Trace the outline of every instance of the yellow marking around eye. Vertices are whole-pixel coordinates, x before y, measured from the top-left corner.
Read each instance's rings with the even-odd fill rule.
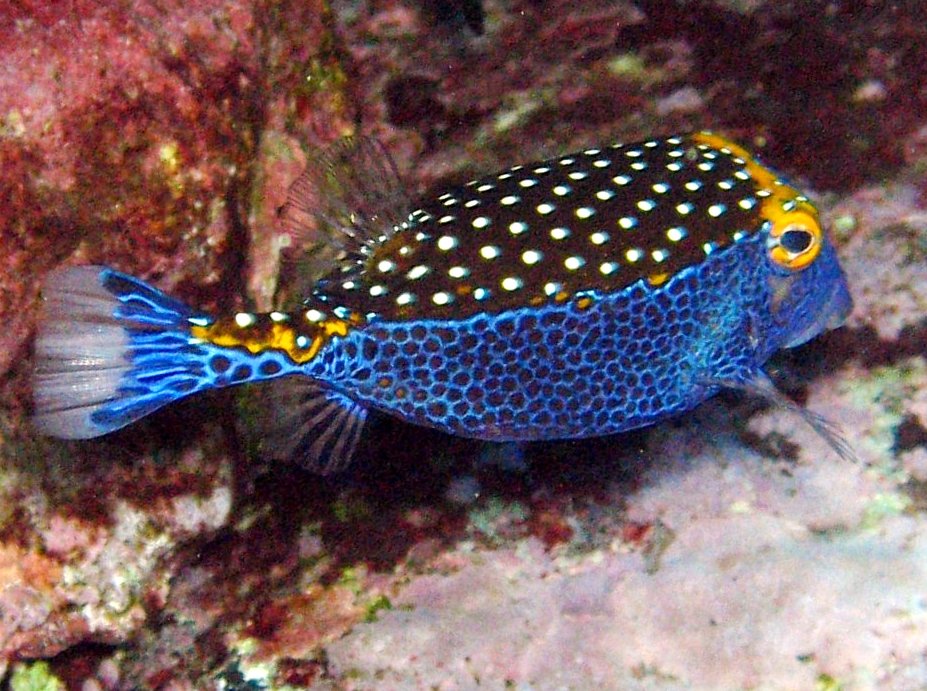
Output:
[[[770,194],[761,201],[759,212],[760,217],[771,222],[770,237],[777,241],[787,229],[799,226],[812,234],[812,242],[804,252],[794,255],[778,245],[770,249],[771,259],[785,268],[799,270],[813,262],[820,252],[824,235],[816,207],[809,201],[799,198],[803,195],[795,188],[783,182],[770,170],[757,161],[746,149],[720,135],[708,132],[699,132],[692,136],[692,140],[719,150],[725,149],[744,161],[744,167],[758,188],[767,190]]]
[[[339,319],[328,319],[309,325],[306,332],[297,332],[290,324],[274,322],[267,324],[262,319],[260,326],[239,327],[233,319],[221,319],[208,326],[191,326],[191,337],[222,347],[241,347],[256,355],[267,350],[276,350],[284,352],[293,362],[301,364],[312,360],[323,346],[335,336],[346,336],[351,326],[349,322]],[[298,336],[305,336],[308,341],[306,347],[300,347],[297,343]]]
[[[812,237],[811,243],[805,250],[796,253],[789,250],[780,244],[773,244],[770,249],[770,257],[778,264],[786,268],[797,270],[804,268],[814,261],[820,253],[821,247],[821,229],[816,217],[812,217],[801,211],[795,211],[783,215],[770,231],[770,240],[776,243],[786,231],[797,230],[807,231]]]

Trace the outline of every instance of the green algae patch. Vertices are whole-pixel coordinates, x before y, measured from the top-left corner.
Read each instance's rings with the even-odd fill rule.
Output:
[[[914,357],[892,366],[878,367],[867,373],[860,372],[858,376],[842,385],[852,405],[862,410],[877,411],[874,417],[874,424],[863,441],[874,451],[883,457],[893,457],[896,440],[897,430],[907,414],[910,401],[924,381],[927,381],[927,364],[922,357]]]
[[[64,691],[65,686],[57,677],[52,674],[49,664],[45,661],[39,661],[27,664],[17,664],[14,668],[10,680],[10,691]]]
[[[392,604],[388,597],[381,594],[367,604],[363,617],[363,621],[366,623],[371,623],[377,621],[379,617],[378,613],[382,610],[392,610],[393,608]]]
[[[876,528],[887,518],[900,515],[906,511],[911,503],[911,499],[905,495],[892,493],[877,493],[872,499],[866,508],[860,526],[865,530],[871,530]]]
[[[842,691],[844,688],[843,684],[830,675],[821,673],[818,676],[815,683],[815,691]]]

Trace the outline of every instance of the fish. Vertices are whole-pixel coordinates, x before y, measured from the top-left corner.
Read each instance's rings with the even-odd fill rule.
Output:
[[[705,131],[629,143],[616,143],[512,167],[441,191],[414,204],[383,145],[364,136],[345,138],[316,153],[290,189],[283,217],[296,233],[320,225],[328,228],[339,259],[296,310],[215,315],[189,306],[137,278],[105,266],[77,266],[54,270],[45,281],[35,347],[34,420],[41,433],[65,439],[90,439],[124,427],[177,400],[210,389],[272,380],[265,399],[275,412],[268,448],[320,473],[338,472],[352,460],[371,410],[455,435],[499,443],[598,437],[645,426],[688,412],[723,389],[744,389],[799,413],[844,457],[852,454],[832,425],[779,393],[763,369],[772,354],[842,325],[853,305],[845,276],[817,209],[807,196],[740,145],[720,134]]]

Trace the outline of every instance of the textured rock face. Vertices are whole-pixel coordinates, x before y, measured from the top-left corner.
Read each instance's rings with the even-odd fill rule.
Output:
[[[0,17],[0,556],[0,677],[18,688],[326,688],[678,688],[921,688],[926,678],[927,610],[923,596],[927,522],[927,275],[927,121],[927,22],[916,4],[859,8],[859,3],[677,2],[350,3],[233,1],[94,3],[21,4]],[[69,445],[35,437],[28,424],[30,344],[41,277],[58,264],[102,262],[142,276],[208,310],[294,303],[310,271],[304,258],[280,267],[281,250],[319,240],[285,235],[276,213],[309,148],[351,131],[359,125],[384,140],[414,191],[588,144],[710,127],[739,136],[779,170],[817,191],[857,302],[847,327],[775,360],[773,377],[798,400],[841,426],[863,464],[843,463],[795,417],[735,396],[712,401],[687,418],[615,439],[528,447],[525,457],[381,420],[368,441],[367,458],[348,478],[321,479],[284,467],[264,467],[255,452],[262,414],[260,391],[199,397],[105,440]]]

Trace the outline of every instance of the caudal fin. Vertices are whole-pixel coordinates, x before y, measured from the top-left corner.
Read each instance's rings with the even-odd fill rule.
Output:
[[[210,318],[132,277],[102,266],[84,266],[62,269],[49,274],[43,289],[44,303],[36,340],[34,382],[35,425],[45,434],[66,439],[94,438],[125,426],[163,406],[207,386],[202,354],[190,337],[190,325]]]

